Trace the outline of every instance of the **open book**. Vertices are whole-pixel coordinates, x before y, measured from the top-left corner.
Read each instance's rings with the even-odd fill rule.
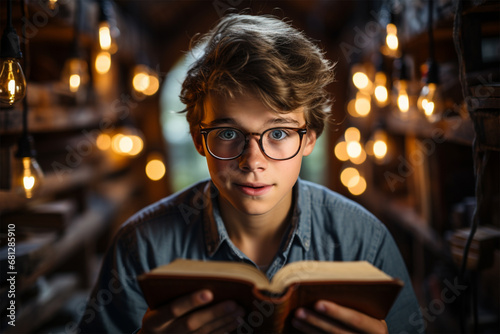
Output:
[[[249,264],[233,262],[203,261],[179,259],[141,275],[138,279],[149,307],[153,309],[179,297],[204,288],[210,289],[214,295],[214,303],[225,300],[234,300],[247,310],[247,315],[241,321],[241,326],[246,327],[243,331],[280,333],[293,331],[290,322],[294,310],[302,306],[311,308],[318,299],[326,299],[367,314],[382,320],[386,316],[403,285],[402,281],[389,276],[366,261],[344,262],[302,261],[291,263],[279,270],[270,282],[264,273]]]

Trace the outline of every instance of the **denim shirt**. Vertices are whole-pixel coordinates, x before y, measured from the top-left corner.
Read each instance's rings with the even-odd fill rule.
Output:
[[[222,220],[217,203],[218,191],[209,179],[147,207],[135,214],[121,227],[106,255],[96,284],[89,298],[79,326],[82,333],[131,333],[140,328],[143,316],[148,308],[137,282],[137,276],[179,258],[185,258],[212,261],[236,261],[256,265],[232,243]],[[270,278],[287,263],[303,260],[338,261],[349,261],[366,260],[391,276],[401,279],[405,284],[386,319],[390,333],[422,333],[423,320],[406,268],[396,244],[384,225],[360,205],[322,186],[299,179],[294,187],[294,202],[292,219],[278,251],[265,274]]]

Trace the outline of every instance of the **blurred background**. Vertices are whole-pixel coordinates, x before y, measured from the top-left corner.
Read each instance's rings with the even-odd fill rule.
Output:
[[[406,262],[423,314],[428,333],[499,333],[500,286],[500,5],[497,1],[421,0],[348,1],[344,0],[206,0],[1,0],[0,147],[0,257],[1,331],[8,333],[73,333],[99,269],[101,257],[119,226],[139,209],[208,176],[204,160],[194,149],[178,95],[187,68],[195,55],[188,50],[191,38],[210,29],[227,12],[269,14],[284,18],[318,42],[336,66],[336,81],[328,87],[335,100],[333,107],[334,120],[321,137],[313,154],[305,159],[300,177],[322,184],[362,204],[385,223],[393,235]],[[15,327],[8,325],[10,302],[15,299]],[[15,286],[8,279],[15,276]]]

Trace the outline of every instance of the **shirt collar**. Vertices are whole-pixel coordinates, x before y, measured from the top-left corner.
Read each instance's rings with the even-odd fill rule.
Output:
[[[293,188],[293,205],[294,209],[292,216],[292,233],[288,234],[284,249],[288,250],[295,237],[299,240],[302,247],[307,251],[309,250],[311,238],[311,206],[309,192],[307,187],[299,178]],[[207,254],[211,257],[217,252],[223,242],[229,240],[228,233],[224,224],[219,210],[218,201],[219,192],[210,180],[205,187],[203,195],[208,200],[208,204],[205,209],[203,215],[203,222]]]

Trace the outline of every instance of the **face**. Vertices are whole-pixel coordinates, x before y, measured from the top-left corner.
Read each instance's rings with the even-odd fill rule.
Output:
[[[302,157],[308,155],[312,152],[316,138],[316,133],[309,129],[302,139],[300,151],[296,156],[288,160],[273,160],[263,154],[258,143],[259,135],[251,135],[246,149],[240,157],[232,160],[220,160],[213,157],[207,152],[203,137],[199,135],[193,138],[198,152],[206,157],[209,171],[213,182],[220,192],[221,209],[228,205],[241,213],[248,215],[282,214],[290,209],[292,197],[292,188],[296,181],[300,172]],[[205,113],[202,123],[204,128],[225,126],[239,129],[246,133],[261,133],[270,128],[281,127],[304,128],[306,123],[302,108],[286,114],[277,113],[267,107],[253,96],[243,96],[229,100],[210,98],[205,102]]]

